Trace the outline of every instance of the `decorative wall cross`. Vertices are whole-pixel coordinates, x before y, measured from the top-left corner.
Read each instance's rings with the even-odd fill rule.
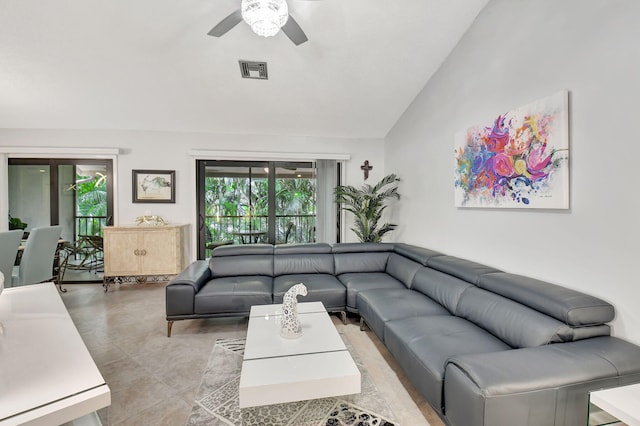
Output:
[[[364,180],[367,180],[369,176],[369,171],[373,169],[373,167],[369,165],[369,161],[367,160],[366,159],[364,163],[361,167],[360,165],[361,170],[363,170],[364,174]]]

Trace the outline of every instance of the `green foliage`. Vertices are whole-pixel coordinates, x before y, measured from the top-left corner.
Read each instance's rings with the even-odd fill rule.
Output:
[[[96,180],[87,181],[89,182],[78,183],[76,187],[76,199],[77,205],[76,209],[79,216],[106,216],[107,212],[107,198],[106,179],[98,179],[98,185],[96,185]],[[85,180],[88,176],[77,175],[75,180],[80,181]]]
[[[17,218],[9,216],[9,230],[14,230],[21,229],[23,230],[27,228],[28,224],[23,222],[20,218]]]
[[[316,211],[315,195],[316,191],[315,180],[295,178],[297,179],[276,179],[276,211],[281,215],[313,215]]]
[[[107,192],[106,179],[99,178],[98,176],[94,176],[92,180],[90,176],[76,175],[76,216],[99,217],[103,217],[107,216]],[[101,227],[100,222],[86,219],[86,229],[82,228],[82,232],[88,235],[100,235]]]
[[[395,174],[390,174],[373,186],[366,184],[360,189],[350,186],[340,185],[334,190],[334,194],[336,202],[342,205],[344,209],[350,212],[354,215],[355,225],[351,230],[357,235],[361,242],[381,242],[383,236],[397,227],[397,225],[388,223],[380,224],[383,213],[387,206],[387,200],[393,198],[399,199],[400,195],[397,190],[396,184],[399,180]]]
[[[254,178],[250,181],[248,177],[207,177],[205,181],[205,215],[209,218],[207,222],[212,235],[212,240],[224,240],[233,239],[231,232],[235,230],[248,229],[264,229],[269,208],[268,191],[268,180],[264,178]],[[276,178],[275,198],[276,214],[280,216],[295,215],[315,215],[315,179],[287,178]],[[284,235],[287,222],[283,221],[276,221],[276,235]],[[227,225],[233,223],[231,227]]]

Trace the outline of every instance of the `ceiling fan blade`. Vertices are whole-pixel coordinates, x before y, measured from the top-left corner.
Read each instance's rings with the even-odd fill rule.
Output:
[[[288,19],[284,26],[281,29],[287,36],[295,45],[299,45],[309,40],[301,28],[295,20],[290,14]]]
[[[242,16],[241,11],[242,10],[238,9],[219,22],[215,27],[210,30],[207,34],[211,36],[220,37],[230,30],[242,21]]]

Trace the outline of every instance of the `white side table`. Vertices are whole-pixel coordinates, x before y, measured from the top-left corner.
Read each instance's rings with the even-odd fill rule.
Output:
[[[590,393],[590,403],[595,405],[630,426],[640,426],[640,384],[622,386],[614,388],[596,391]]]

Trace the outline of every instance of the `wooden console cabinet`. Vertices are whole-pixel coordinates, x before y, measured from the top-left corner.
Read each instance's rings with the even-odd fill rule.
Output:
[[[118,282],[122,282],[121,278],[128,277],[142,277],[151,276],[155,277],[179,274],[188,264],[187,252],[189,245],[189,225],[141,226],[130,225],[132,226],[108,226],[103,228],[104,234],[104,266],[105,288],[108,281],[118,277]]]

